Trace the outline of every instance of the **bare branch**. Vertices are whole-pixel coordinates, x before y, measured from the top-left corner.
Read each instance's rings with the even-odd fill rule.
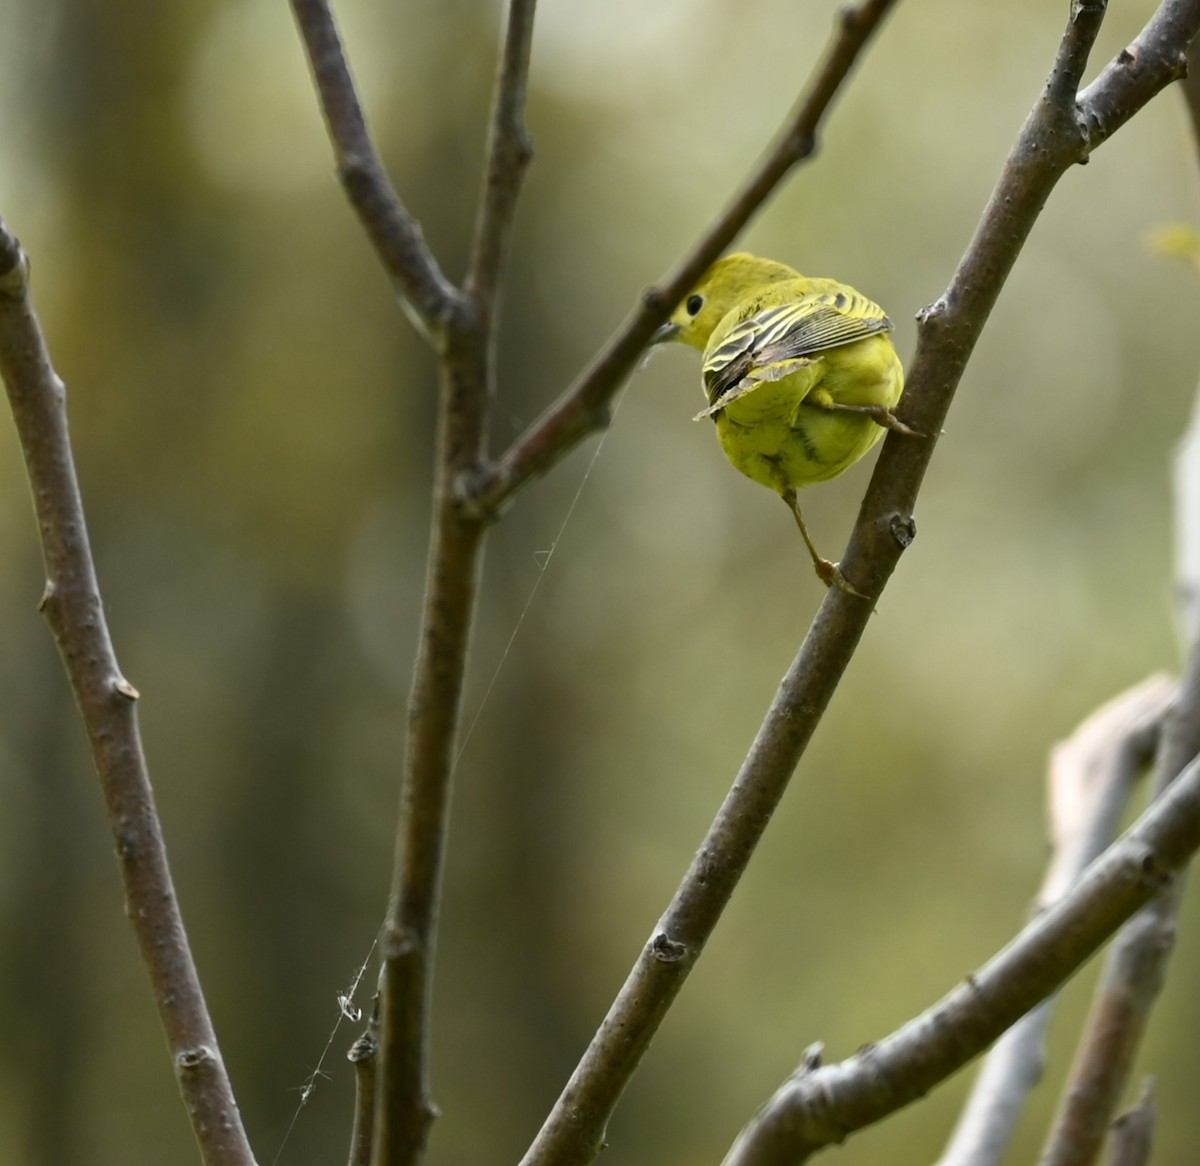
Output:
[[[1070,737],[1052,750],[1048,779],[1052,856],[1035,906],[1042,911],[1058,901],[1112,839],[1136,779],[1150,759],[1175,687],[1170,677],[1153,676],[1096,711]],[[1000,1038],[985,1059],[959,1123],[937,1166],[999,1166],[1029,1092],[1041,1077],[1045,1033],[1054,1006],[1052,997],[1030,1012]]]
[[[496,83],[484,189],[478,217],[465,291],[475,299],[482,315],[489,321],[522,181],[533,156],[533,148],[524,123],[524,113],[536,0],[510,0],[509,18]]]
[[[381,1017],[375,1090],[372,1160],[403,1166],[420,1161],[436,1110],[429,1085],[430,1005],[438,908],[445,854],[452,768],[452,748],[459,717],[464,670],[480,566],[484,524],[463,506],[455,484],[479,476],[492,375],[490,342],[494,301],[521,179],[530,155],[522,121],[534,9],[534,0],[513,0],[497,81],[490,149],[466,295],[448,283],[425,245],[419,229],[391,187],[372,144],[327,0],[293,0],[293,8],[307,49],[346,190],[389,273],[431,338],[440,356],[439,430],[430,550],[420,644],[408,709],[408,733],[395,862],[387,915],[381,935]]]
[[[424,240],[419,226],[408,212],[393,187],[373,145],[328,0],[290,0],[307,54],[336,159],[339,178],[396,290],[416,314],[427,335],[437,342],[462,297],[444,277]]]
[[[1079,95],[1079,116],[1086,131],[1089,148],[1094,148],[1104,142],[1142,108],[1148,98],[1172,81],[1184,79],[1187,75],[1188,57],[1197,32],[1194,5],[1186,0],[1164,0],[1136,39],[1108,63],[1097,79]]]
[[[93,563],[69,437],[65,386],[53,369],[29,295],[29,263],[18,242],[0,220],[0,368],[24,454],[39,529],[47,577],[41,607],[54,635],[87,733],[120,866],[128,915],[147,968],[180,1088],[204,1162],[210,1166],[253,1166],[254,1158],[240,1118],[197,975],[172,882],[137,723],[138,692],[121,673],[108,630]]]
[[[843,10],[837,30],[812,81],[768,153],[719,218],[659,286],[647,290],[636,308],[564,394],[484,473],[462,484],[463,494],[480,513],[496,515],[518,490],[549,470],[584,437],[608,424],[610,402],[627,378],[652,335],[696,281],[745,226],[790,171],[814,152],[819,128],[836,95],[871,36],[896,0],[864,0],[856,7]]]
[[[935,1006],[877,1044],[868,1045],[842,1063],[805,1069],[784,1084],[740,1134],[723,1166],[797,1166],[817,1150],[843,1140],[850,1133],[883,1118],[915,1100],[963,1066],[1082,965],[1120,924],[1167,887],[1200,847],[1200,759],[1189,766],[1119,841],[1094,862],[1064,898],[1037,917],[1004,949]]]
[[[1052,749],[1047,785],[1048,809],[1053,856],[1038,896],[1036,910],[1042,910],[1059,900],[1085,869],[1111,843],[1135,782],[1152,759],[1177,686],[1174,678],[1158,673],[1098,709],[1066,740]]]
[[[873,605],[834,587],[829,591],[762,724],[732,788],[675,895],[522,1164],[589,1164],[602,1147],[605,1127],[623,1089],[712,932],[784,791],[865,629]],[[912,398],[904,418],[922,433],[937,433],[979,334],[1028,233],[1059,177],[1089,149],[1083,110],[1055,108],[1043,99],[1024,127],[975,237],[944,297],[925,314],[906,401]],[[935,442],[891,434],[885,443],[842,568],[862,593],[876,597],[914,533],[911,511]],[[580,389],[565,399],[514,448],[515,461],[502,460],[495,488],[504,496],[534,467],[551,464],[561,447],[562,427],[577,423],[587,393]],[[1113,73],[1095,95],[1102,101],[1145,103],[1180,72],[1179,54],[1167,46],[1156,52],[1147,46],[1136,69]],[[1200,0],[1167,0],[1138,41],[1153,47],[1161,23],[1180,24],[1184,13],[1192,23],[1178,32],[1185,44],[1200,24]],[[659,303],[634,316],[600,360],[614,360],[620,344],[631,344],[635,354],[656,320]],[[1008,1019],[1010,1024],[1037,1002],[1036,997]],[[597,374],[587,385],[610,384]],[[505,479],[505,464],[518,474]],[[1064,117],[1073,131],[1063,134]]]
[[[1062,39],[1056,61],[1047,83],[1046,97],[1054,110],[1067,111],[1075,100],[1086,65],[1106,12],[1107,0],[1071,0],[1071,12],[1068,26]]]
[[[475,329],[452,337],[452,345],[441,357],[440,423],[433,505],[433,527],[419,645],[407,715],[408,730],[394,870],[388,909],[379,945],[384,967],[381,982],[382,1013],[374,1159],[392,1166],[407,1166],[420,1160],[436,1110],[429,1088],[430,1006],[438,910],[445,857],[455,736],[459,720],[466,657],[481,564],[484,524],[464,513],[453,487],[460,474],[478,463],[483,446],[489,372],[486,339]]]
[[[972,241],[943,297],[919,315],[918,344],[908,374],[903,403],[906,421],[921,433],[940,434],[951,400],[979,336],[1019,252],[1051,191],[1068,168],[1081,162],[1163,88],[1184,74],[1184,51],[1200,25],[1200,0],[1164,0],[1134,42],[1119,54],[1075,100],[1063,100],[1060,62],[1075,56],[1063,49],[1045,91],[1018,136]],[[915,534],[911,511],[935,443],[890,434],[885,442],[861,508],[856,528],[840,566],[860,592],[874,596]],[[1079,37],[1073,12],[1066,38]],[[841,604],[847,600],[841,592],[826,601]]]
[[[873,605],[831,587],[774,699],[733,786],[683,880],[522,1164],[588,1164],[600,1151],[608,1118],[736,887],[864,631]],[[1085,128],[1086,109],[1054,107],[1044,96],[1023,129],[974,239],[942,300],[925,312],[907,399],[914,398],[905,418],[922,433],[937,433],[986,318],[1051,189],[1071,165],[1085,159],[1090,143]],[[935,442],[891,435],[886,440],[842,568],[874,600],[913,535],[912,507]],[[533,448],[546,439],[547,465],[556,457],[563,426],[575,425],[586,390],[565,397],[513,450],[517,463],[502,459],[497,487],[505,495],[542,455]],[[1179,74],[1181,57],[1168,46],[1140,53],[1138,67],[1113,74],[1097,95],[1113,103],[1145,103]],[[1158,45],[1157,25],[1168,22],[1186,44],[1200,23],[1200,0],[1167,0],[1138,41]],[[609,355],[628,342],[635,354],[659,315],[649,302],[610,346]],[[505,464],[522,467],[511,481],[503,479]],[[837,42],[828,60],[841,60]],[[1034,997],[1009,1023],[1038,1001]],[[588,385],[609,384],[603,379],[587,380]],[[1073,130],[1063,134],[1064,118]]]

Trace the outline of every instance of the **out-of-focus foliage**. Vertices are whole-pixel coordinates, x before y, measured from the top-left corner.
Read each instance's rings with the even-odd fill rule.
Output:
[[[125,671],[142,692],[141,717],[179,890],[225,1051],[261,1161],[271,1163],[386,902],[407,684],[423,574],[434,387],[432,360],[409,328],[339,192],[298,42],[282,0],[181,3],[9,0],[0,48],[0,210],[33,255],[38,304],[69,393],[79,464],[108,611]],[[1145,240],[1159,223],[1196,220],[1199,169],[1178,94],[1168,93],[1060,185],[1019,263],[970,366],[918,506],[918,532],[750,874],[616,1116],[608,1163],[716,1162],[739,1126],[817,1038],[838,1058],[924,1007],[1000,945],[1021,922],[1044,860],[1042,772],[1047,746],[1104,698],[1179,657],[1171,616],[1169,460],[1197,384],[1200,284],[1186,267],[1152,255]],[[670,351],[636,373],[595,461],[596,438],[520,499],[490,544],[466,715],[484,706],[460,760],[436,994],[434,1162],[509,1162],[529,1141],[695,849],[822,594],[785,508],[727,466],[709,427],[689,421],[701,402],[695,361]],[[538,152],[520,212],[503,314],[496,448],[535,416],[724,201],[786,111],[828,35],[834,3],[542,0],[528,116]],[[190,1162],[190,1138],[130,935],[86,750],[50,638],[35,615],[41,570],[15,438],[0,436],[0,975],[0,1164]],[[743,241],[749,249],[857,286],[890,310],[907,359],[914,313],[943,290],[1052,58],[1066,5],[901,4],[835,108],[819,157],[773,201]],[[473,212],[499,13],[495,4],[345,0],[338,10],[383,154],[443,264],[457,278]],[[1163,1166],[1194,1153],[1199,912],[1194,903],[1142,1064],[1158,1075]],[[844,1163],[925,1162],[935,1157],[969,1078],[839,1151]],[[349,1129],[345,1030],[278,1166],[340,1161]],[[1047,1072],[1014,1160],[1033,1154],[1085,1006],[1087,974],[1065,994]],[[820,546],[840,547],[870,471],[864,465],[803,498]],[[1147,2],[1112,6],[1096,62],[1117,52],[1153,9]]]

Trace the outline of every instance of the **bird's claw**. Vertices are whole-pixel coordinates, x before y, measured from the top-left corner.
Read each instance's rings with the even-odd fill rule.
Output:
[[[874,417],[876,422],[885,428],[906,436],[919,437],[924,437],[925,435],[914,429],[902,421],[889,409]]]

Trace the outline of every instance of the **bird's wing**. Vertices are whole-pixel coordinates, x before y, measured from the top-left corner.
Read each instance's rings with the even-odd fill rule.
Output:
[[[703,369],[704,384],[711,407],[700,415],[708,415],[763,383],[778,380],[813,360],[815,354],[894,329],[892,323],[880,308],[856,293],[837,292],[809,296],[763,309],[736,323],[713,351],[706,354]]]

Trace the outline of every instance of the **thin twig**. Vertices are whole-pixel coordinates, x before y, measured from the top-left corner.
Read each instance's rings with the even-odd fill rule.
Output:
[[[193,961],[172,882],[137,723],[138,692],[121,673],[108,630],[93,563],[69,437],[65,387],[53,369],[30,298],[28,260],[16,239],[0,220],[0,368],[24,454],[45,561],[46,584],[40,607],[54,634],[89,739],[120,866],[128,916],[146,964],[180,1088],[204,1162],[210,1166],[253,1166],[254,1158],[240,1118]]]
[[[646,291],[638,305],[564,394],[483,473],[462,483],[463,494],[479,512],[494,517],[529,481],[545,473],[588,434],[608,425],[611,402],[640,358],[652,334],[704,272],[764,204],[785,176],[815,151],[819,129],[835,97],[873,33],[896,0],[866,0],[842,11],[836,32],[810,84],[768,153],[722,214],[661,284]]]
[[[420,320],[427,335],[436,342],[462,297],[443,275],[424,240],[418,223],[412,218],[392,186],[373,144],[328,0],[290,0],[306,51],[336,159],[339,178],[393,284]]]
[[[1162,675],[1152,677],[1094,712],[1070,737],[1052,750],[1047,781],[1052,857],[1037,898],[1036,910],[1043,910],[1061,899],[1085,869],[1110,843],[1135,782],[1151,758],[1159,737],[1160,725],[1175,689],[1174,680]],[[985,1060],[959,1122],[937,1166],[999,1166],[1030,1091],[1040,1078],[1043,1062],[1044,1037],[1053,1008],[1053,996],[1022,1018],[996,1043]]]
[[[438,907],[445,856],[454,739],[458,723],[467,649],[481,562],[484,524],[463,506],[455,484],[477,477],[482,463],[492,372],[493,305],[522,176],[530,156],[522,118],[534,11],[534,0],[512,0],[496,85],[492,134],[466,295],[445,279],[388,179],[372,143],[327,0],[291,0],[308,54],[345,189],[380,257],[440,355],[440,400],[432,527],[421,635],[408,711],[408,733],[394,871],[386,920],[381,935],[381,1017],[376,1075],[372,1160],[392,1166],[410,1166],[421,1159],[436,1112],[429,1083],[430,1005]]]
[[[732,788],[675,895],[522,1164],[574,1166],[591,1162],[602,1147],[606,1124],[623,1089],[712,932],[786,787],[865,629],[873,605],[838,589],[830,589],[762,724]],[[1082,121],[1090,106],[1082,94],[1079,116],[1073,99],[1064,110],[1041,103],[1024,128],[976,235],[945,296],[924,315],[908,392],[914,399],[905,419],[927,435],[938,432],[969,356],[1022,245],[1057,179],[1099,143]],[[892,434],[884,444],[843,568],[859,591],[875,599],[913,535],[912,507],[935,443]],[[1145,50],[1128,70],[1112,72],[1087,91],[1097,103],[1143,104],[1181,72],[1181,57],[1167,47]],[[1192,24],[1177,33],[1176,43],[1186,43],[1200,20],[1200,0],[1164,4],[1138,41],[1155,46],[1159,24]]]
[[[621,1094],[724,909],[781,794],[801,749],[837,682],[832,676],[819,705],[804,709],[799,747],[786,706],[791,694],[787,679],[733,789],[676,895],[523,1160],[523,1165],[591,1163],[602,1148],[607,1122]],[[730,206],[661,288],[651,292],[576,383],[489,472],[473,496],[481,514],[489,514],[533,475],[544,472],[596,423],[656,326],[751,216],[790,169],[814,150],[817,128],[865,44],[895,0],[869,0],[842,13],[839,29],[805,94],[776,145]],[[824,672],[820,661],[802,653],[801,674]]]
[[[533,156],[532,144],[524,123],[524,113],[536,0],[510,0],[510,9],[496,83],[484,187],[464,289],[475,301],[482,315],[490,318],[523,178]]]
[[[1131,830],[1094,862],[1063,899],[1032,920],[1012,942],[935,1006],[878,1043],[868,1045],[843,1062],[821,1067],[807,1065],[783,1085],[739,1136],[723,1166],[797,1166],[819,1149],[842,1141],[850,1133],[887,1116],[920,1097],[965,1064],[1081,966],[1119,925],[1166,887],[1200,848],[1200,760],[1196,761],[1146,811]]]
[[[407,713],[408,728],[395,859],[388,909],[380,940],[382,1008],[374,1160],[392,1166],[411,1166],[422,1159],[430,1126],[437,1114],[429,1084],[430,1016],[437,920],[446,849],[454,741],[459,719],[467,652],[482,559],[484,524],[464,511],[454,487],[459,476],[477,467],[483,455],[490,381],[489,340],[474,326],[446,332],[446,345],[440,356],[439,421],[430,546],[419,645]]]
[[[372,1161],[390,1166],[414,1166],[423,1158],[429,1130],[438,1111],[432,1099],[429,1075],[431,1001],[439,903],[445,858],[455,735],[458,727],[467,652],[481,565],[485,523],[462,503],[456,484],[478,474],[483,459],[492,376],[493,303],[525,161],[522,115],[534,6],[531,0],[513,0],[497,78],[491,146],[471,270],[473,285],[466,298],[454,293],[465,309],[442,316],[439,340],[440,403],[431,542],[420,640],[408,710],[408,732],[393,878],[382,938],[381,1017]]]

